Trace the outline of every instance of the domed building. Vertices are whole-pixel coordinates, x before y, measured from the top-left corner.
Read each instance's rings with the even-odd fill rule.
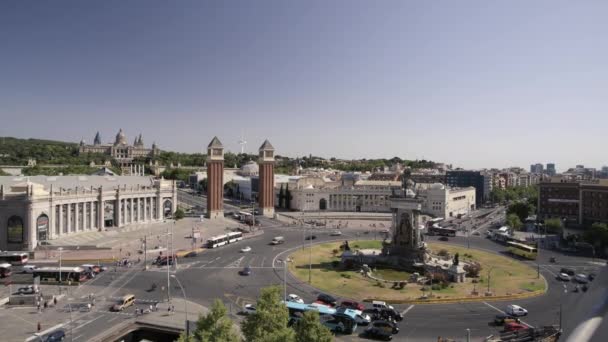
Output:
[[[238,174],[244,177],[250,177],[259,176],[259,166],[256,162],[252,160],[243,165],[238,172]]]
[[[154,143],[151,148],[146,148],[144,145],[142,135],[136,137],[133,145],[129,145],[127,137],[121,128],[116,135],[114,143],[103,144],[101,141],[101,136],[99,132],[96,133],[93,145],[86,145],[82,139],[79,148],[79,154],[90,153],[102,154],[113,157],[120,165],[123,169],[123,174],[128,173],[132,165],[135,158],[151,158],[159,155],[160,151]]]

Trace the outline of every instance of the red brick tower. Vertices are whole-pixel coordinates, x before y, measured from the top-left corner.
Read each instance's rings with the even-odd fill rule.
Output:
[[[259,205],[262,215],[269,217],[274,217],[275,196],[274,189],[274,162],[275,164],[274,153],[275,150],[268,140],[265,140],[261,147],[259,149]]]
[[[214,137],[208,146],[207,163],[207,179],[208,183],[207,188],[207,214],[210,219],[223,218],[223,184],[224,162],[224,151],[223,146],[217,137]]]

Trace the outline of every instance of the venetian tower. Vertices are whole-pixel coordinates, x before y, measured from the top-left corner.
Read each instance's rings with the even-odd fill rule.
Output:
[[[223,218],[223,184],[224,162],[224,149],[222,144],[217,137],[214,137],[208,146],[207,161],[207,178],[208,182],[207,191],[207,214],[209,219]]]
[[[274,204],[275,200],[274,187],[274,166],[275,162],[274,155],[275,148],[266,139],[259,149],[259,205],[262,215],[269,217],[274,217]]]

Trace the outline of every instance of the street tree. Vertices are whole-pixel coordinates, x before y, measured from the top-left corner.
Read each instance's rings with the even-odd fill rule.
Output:
[[[561,234],[562,230],[563,230],[562,221],[558,218],[551,218],[545,220],[545,225],[544,223],[545,228],[548,233],[557,234]]]
[[[287,308],[282,302],[282,290],[276,286],[261,289],[259,297],[257,301],[255,313],[248,315],[241,325],[242,331],[247,341],[278,342],[291,342],[295,341],[295,336],[293,330],[288,327],[289,314]]]
[[[233,323],[227,315],[227,310],[221,300],[216,299],[207,315],[201,315],[197,321],[195,330],[188,337],[183,332],[177,342],[237,342],[241,340],[234,328]]]
[[[333,336],[330,330],[325,327],[320,321],[318,312],[314,311],[306,311],[297,323],[294,328],[296,335],[295,342],[329,342],[333,341]]]
[[[179,220],[183,219],[185,217],[185,213],[184,212],[181,208],[177,208],[173,215],[173,216],[176,221]]]
[[[514,214],[508,214],[506,219],[506,223],[508,227],[512,228],[514,230],[518,230],[522,228],[522,223],[518,215]]]
[[[507,210],[507,214],[516,214],[522,222],[526,220],[526,219],[529,215],[534,213],[535,209],[532,205],[526,202],[517,202],[510,205]]]
[[[608,225],[604,223],[599,223],[595,222],[587,231],[584,236],[585,240],[597,248],[603,248],[608,246]]]

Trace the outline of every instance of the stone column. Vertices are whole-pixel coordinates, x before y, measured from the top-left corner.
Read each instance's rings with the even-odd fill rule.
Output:
[[[133,198],[131,198],[129,199],[130,207],[130,218],[129,222],[131,225],[134,221],[134,202]]]
[[[63,218],[63,204],[60,204],[58,205],[59,209],[59,214],[57,219],[59,220],[59,231],[57,237],[61,236],[63,233],[63,223],[64,225]]]
[[[72,225],[73,225],[71,221],[72,221],[72,213],[71,215],[72,209],[72,205],[73,204],[69,203],[67,205],[67,224],[66,229],[68,234],[72,233],[71,232]]]
[[[82,203],[83,207],[82,231],[89,230],[90,228],[91,227],[87,225],[87,217],[88,213],[87,206],[88,202],[84,202]]]
[[[139,198],[136,198],[137,207],[137,222],[141,222],[143,221],[142,217],[141,202],[141,197],[137,197]]]
[[[104,209],[103,191],[103,187],[99,187],[98,211],[98,216],[97,218],[98,222],[98,226],[97,224],[99,230],[103,230],[105,228]]]
[[[143,222],[147,222],[148,220],[147,214],[148,212],[147,208],[148,202],[148,197],[143,197]]]
[[[274,217],[274,168],[274,153],[275,149],[266,139],[259,149],[259,206],[263,216],[270,217]]]

